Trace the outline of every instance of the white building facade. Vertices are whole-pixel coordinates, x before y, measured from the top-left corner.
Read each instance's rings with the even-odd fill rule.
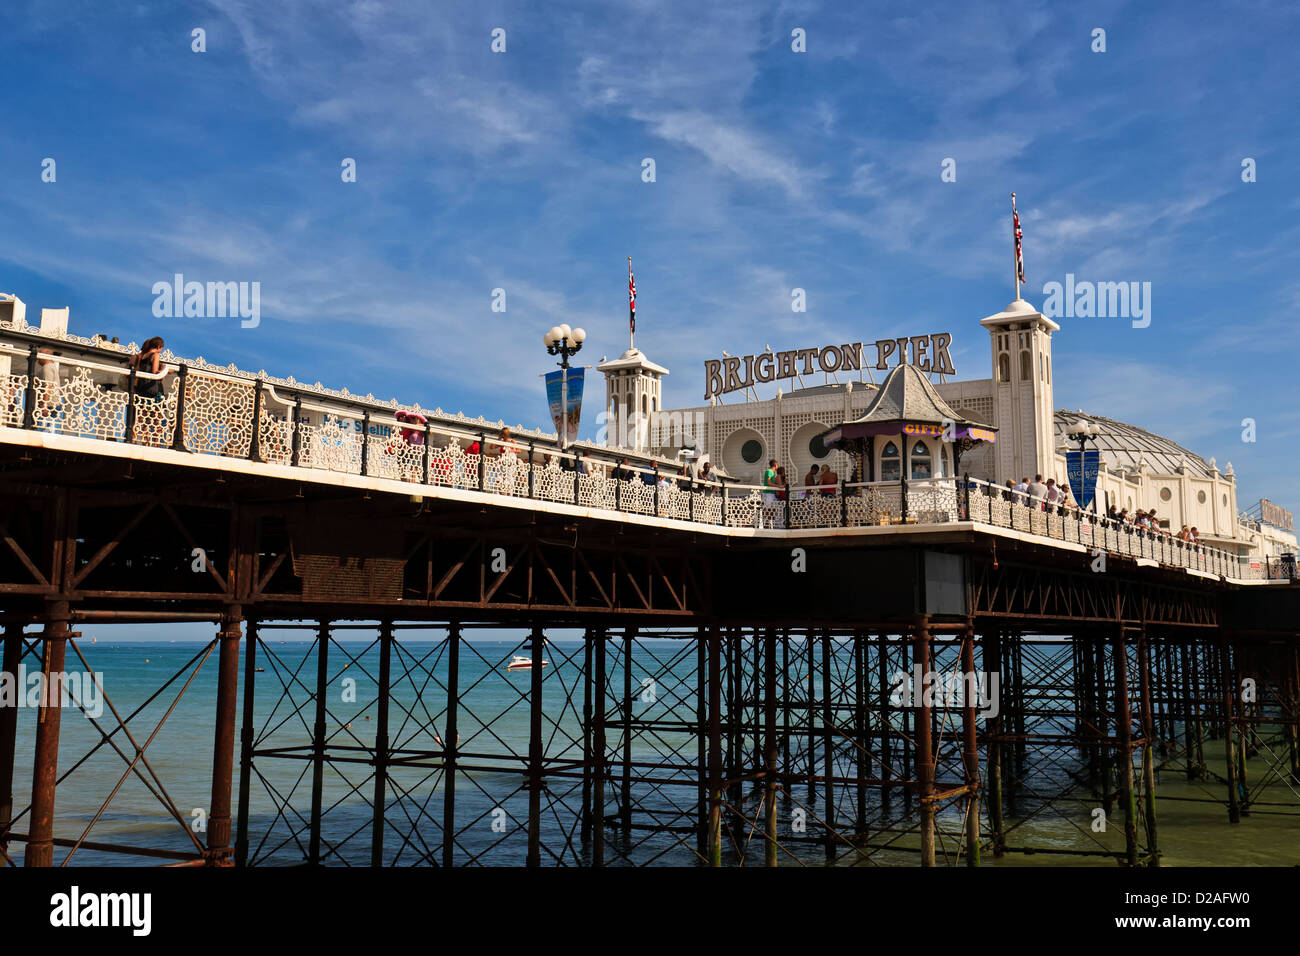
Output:
[[[856,370],[816,374],[824,380],[810,386],[804,377],[791,377],[792,391],[778,390],[774,398],[757,400],[752,383],[739,376],[740,361],[728,357],[743,388],[735,389],[741,400],[724,403],[715,394],[706,405],[664,410],[661,398],[662,377],[669,372],[635,349],[597,367],[607,376],[606,425],[611,442],[641,452],[671,457],[691,445],[725,475],[747,484],[758,484],[771,458],[784,465],[791,486],[800,486],[811,466],[827,465],[843,480],[889,480],[954,476],[950,442],[931,436],[876,437],[870,475],[858,476],[850,454],[822,446],[819,436],[831,428],[861,417],[879,387],[868,376],[906,360],[928,371],[938,395],[962,417],[997,429],[997,441],[980,444],[963,454],[957,467],[962,474],[998,484],[1037,476],[1067,481],[1066,451],[1080,447],[1069,437],[1079,422],[1096,422],[1102,433],[1086,446],[1101,451],[1095,509],[1154,510],[1160,525],[1176,535],[1184,525],[1196,528],[1202,541],[1235,552],[1246,562],[1296,551],[1296,537],[1291,531],[1241,516],[1232,464],[1223,467],[1140,427],[1099,416],[1057,409],[1053,389],[1052,337],[1059,324],[1020,298],[979,322],[989,336],[991,377],[948,381],[927,366],[931,355],[900,338],[888,365],[869,364],[865,356]],[[781,365],[770,351],[752,365]],[[744,377],[750,377],[751,357],[746,357]]]

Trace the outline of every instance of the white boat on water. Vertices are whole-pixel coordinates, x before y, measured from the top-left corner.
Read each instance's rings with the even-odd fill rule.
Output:
[[[519,655],[515,655],[507,666],[507,671],[524,670],[531,670],[533,666],[532,658]],[[542,667],[549,666],[550,661],[542,660]]]

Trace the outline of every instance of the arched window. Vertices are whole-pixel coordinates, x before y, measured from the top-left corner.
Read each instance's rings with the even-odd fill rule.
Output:
[[[1031,355],[1028,350],[1023,350],[1020,355],[1020,376],[1021,380],[1029,380],[1032,376],[1032,364]]]
[[[880,481],[898,481],[901,477],[901,461],[899,447],[891,440],[882,450],[880,457]]]
[[[932,458],[931,451],[923,441],[917,441],[911,451],[910,459],[911,469],[911,478],[916,479],[927,479],[932,477]]]
[[[1004,352],[999,355],[998,364],[998,380],[1004,382],[1009,382],[1011,379],[1011,371],[1009,355]]]

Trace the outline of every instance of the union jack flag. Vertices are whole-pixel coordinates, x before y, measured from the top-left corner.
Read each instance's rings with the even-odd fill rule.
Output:
[[[629,301],[630,323],[630,332],[635,333],[636,309],[636,290],[630,257],[628,258],[629,274]]]
[[[1016,272],[1018,281],[1022,283],[1026,282],[1024,273],[1022,247],[1022,232],[1015,201],[1015,194],[1011,193],[1013,205],[1013,223],[1015,250]]]

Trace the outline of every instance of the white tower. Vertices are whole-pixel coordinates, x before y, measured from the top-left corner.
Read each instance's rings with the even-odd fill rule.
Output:
[[[605,362],[596,367],[606,376],[606,402],[605,406],[606,444],[625,447],[639,451],[647,451],[649,446],[649,424],[653,415],[661,410],[661,379],[669,370],[650,361],[636,347],[631,347],[617,359]]]
[[[1064,477],[1055,473],[1051,332],[1059,330],[1059,325],[1018,297],[1001,312],[980,320],[991,336],[995,425],[999,428],[994,455],[996,479],[1000,483],[1009,478],[1016,481],[1025,476]]]

